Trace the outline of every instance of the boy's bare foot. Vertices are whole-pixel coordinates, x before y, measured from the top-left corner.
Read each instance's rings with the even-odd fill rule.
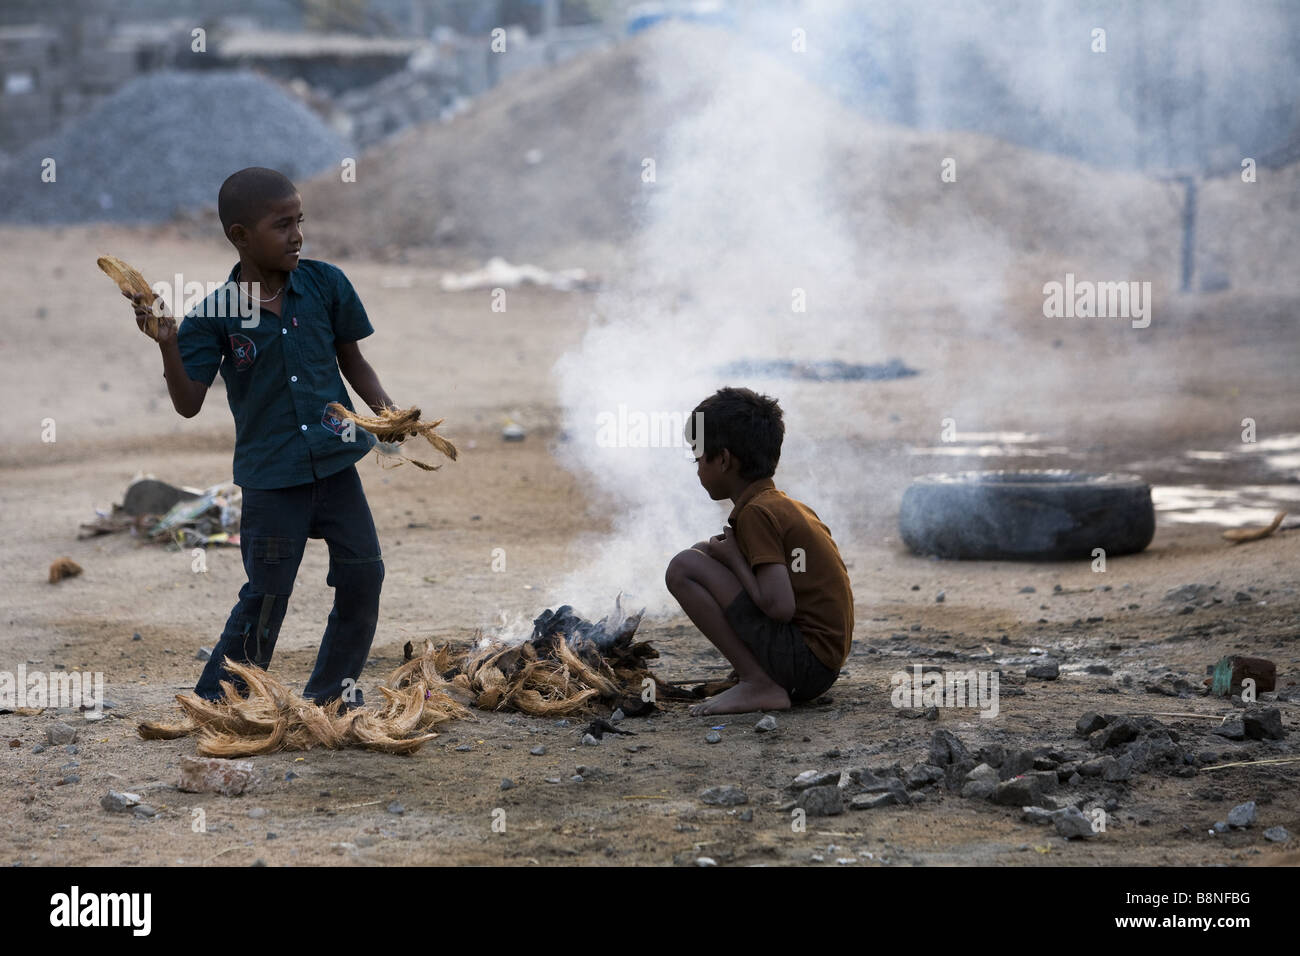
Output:
[[[764,710],[787,710],[791,708],[791,703],[788,693],[776,683],[769,681],[764,684],[742,681],[727,690],[691,707],[688,712],[695,717],[715,714],[742,713]]]

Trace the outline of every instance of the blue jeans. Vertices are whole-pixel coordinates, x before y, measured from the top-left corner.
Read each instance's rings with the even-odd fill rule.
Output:
[[[341,696],[346,706],[360,706],[364,701],[358,681],[370,649],[376,628],[384,565],[374,522],[354,463],[341,471],[310,483],[272,490],[243,489],[240,538],[243,561],[248,579],[194,691],[197,696],[215,700],[221,696],[219,680],[229,678],[241,694],[248,694],[245,683],[224,671],[224,657],[268,668],[308,538],[324,538],[330,551],[327,582],[336,592],[312,674],[302,695],[320,704]]]

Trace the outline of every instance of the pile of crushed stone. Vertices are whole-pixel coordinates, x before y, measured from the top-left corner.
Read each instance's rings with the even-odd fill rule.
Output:
[[[235,170],[254,165],[277,168],[292,179],[306,179],[352,156],[351,147],[317,115],[277,85],[250,73],[237,71],[173,72],[154,73],[131,81],[97,107],[58,132],[11,157],[0,186],[0,218],[17,223],[50,224],[102,221],[134,223],[160,222],[203,205],[214,205],[221,182]],[[55,182],[42,182],[42,162],[48,157],[55,161]]]

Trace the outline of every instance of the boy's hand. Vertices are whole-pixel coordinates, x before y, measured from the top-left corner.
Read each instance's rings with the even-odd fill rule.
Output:
[[[708,543],[710,556],[729,567],[733,566],[738,561],[743,561],[743,557],[735,538],[731,536],[724,530],[722,534],[711,537]]]
[[[137,293],[133,295],[123,291],[122,295],[130,300],[133,306],[138,327],[147,334],[150,321],[156,319],[157,325],[156,340],[161,346],[176,340],[177,328],[174,318],[163,308],[155,315],[151,304],[144,301],[144,295]]]

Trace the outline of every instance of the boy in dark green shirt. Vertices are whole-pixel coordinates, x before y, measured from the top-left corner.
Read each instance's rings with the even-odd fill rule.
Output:
[[[343,377],[375,412],[393,404],[356,343],[374,331],[356,293],[341,269],[321,261],[301,260],[301,200],[292,182],[277,171],[254,166],[231,175],[219,190],[218,209],[225,233],[240,255],[225,284],[188,313],[178,329],[172,317],[160,316],[158,339],[170,395],[177,411],[187,419],[196,415],[217,372],[221,372],[237,430],[232,479],[242,488],[241,550],[248,579],[194,692],[200,697],[218,698],[225,657],[268,667],[308,537],[324,538],[331,553],[327,583],[335,588],[335,599],[304,696],[321,704],[340,697],[347,707],[364,703],[357,683],[375,633],[384,567],[376,531],[355,464],[377,443],[373,436],[338,419],[327,407],[332,401],[354,411]],[[144,322],[145,308],[135,296],[138,322]]]

